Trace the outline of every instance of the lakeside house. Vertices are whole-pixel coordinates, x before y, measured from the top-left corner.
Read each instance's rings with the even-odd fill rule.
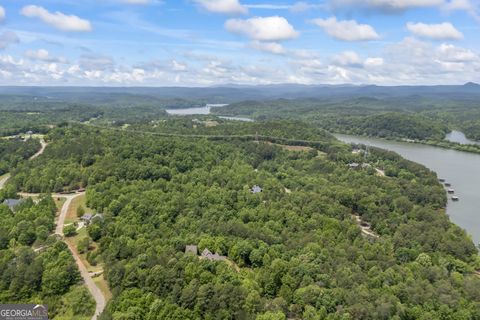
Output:
[[[26,200],[24,199],[5,199],[3,203],[5,205],[7,205],[12,212],[15,212],[16,207],[21,204]]]

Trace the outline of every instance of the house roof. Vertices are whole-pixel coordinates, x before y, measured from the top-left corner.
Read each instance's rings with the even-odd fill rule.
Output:
[[[25,199],[5,199],[3,203],[4,204],[6,205],[12,210],[18,205],[25,201]]]
[[[226,260],[227,258],[226,256],[222,256],[216,253],[214,254],[210,252],[207,248],[205,248],[202,253],[202,257],[209,260],[220,261]]]
[[[256,185],[254,185],[251,190],[252,193],[259,193],[263,191],[263,190],[260,186]]]
[[[185,253],[192,253],[196,255],[198,254],[198,247],[195,245],[187,245],[185,249]]]
[[[90,220],[94,217],[93,216],[92,214],[84,214],[81,218],[81,219],[86,220]]]
[[[212,254],[206,247],[202,252],[202,256],[207,256]]]
[[[92,219],[97,218],[103,219],[103,217],[104,219],[103,214],[99,213],[95,213],[97,214],[93,215]]]

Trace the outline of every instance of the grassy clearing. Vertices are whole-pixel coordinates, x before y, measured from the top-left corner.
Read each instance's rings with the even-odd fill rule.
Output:
[[[93,279],[95,283],[99,288],[105,297],[107,301],[111,299],[112,295],[112,294],[109,287],[107,282],[104,276],[104,274],[94,278]]]
[[[79,221],[79,218],[77,216],[77,208],[82,205],[85,210],[85,213],[94,213],[92,209],[87,207],[86,204],[86,197],[84,193],[83,195],[79,196],[72,200],[72,202],[69,208],[68,209],[65,221],[65,224],[73,223]]]

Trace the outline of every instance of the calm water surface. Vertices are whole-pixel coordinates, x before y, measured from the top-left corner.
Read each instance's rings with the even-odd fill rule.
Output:
[[[211,108],[219,107],[223,107],[227,105],[228,104],[208,104],[203,107],[197,107],[178,109],[168,109],[165,111],[169,114],[176,115],[206,115],[210,114]]]
[[[445,139],[451,142],[454,142],[462,144],[475,144],[480,145],[480,142],[478,141],[474,141],[467,138],[463,132],[453,130],[453,131],[448,134],[447,134]]]
[[[228,105],[226,104],[207,104],[206,106],[202,107],[196,107],[180,109],[168,109],[165,111],[169,114],[176,115],[207,115],[211,113],[211,108],[218,108],[223,107]],[[219,118],[227,120],[239,121],[248,122],[252,122],[255,120],[248,118],[244,117],[226,116],[218,116]]]
[[[393,151],[401,155],[405,158],[422,164],[436,172],[439,177],[452,184],[451,188],[455,189],[455,194],[460,197],[460,201],[456,202],[452,202],[449,197],[447,212],[454,223],[467,230],[476,244],[480,244],[480,155],[453,150],[418,144],[392,141],[381,139],[337,134],[335,136],[340,140],[349,143],[360,143]]]

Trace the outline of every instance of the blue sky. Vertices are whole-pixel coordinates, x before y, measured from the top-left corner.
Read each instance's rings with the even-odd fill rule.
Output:
[[[326,0],[322,1],[224,0],[39,0],[35,1],[9,0],[0,2],[0,85],[208,86],[234,83],[243,84],[299,83],[306,84],[341,84],[345,83],[390,85],[405,84],[456,84],[480,80],[480,0]]]

